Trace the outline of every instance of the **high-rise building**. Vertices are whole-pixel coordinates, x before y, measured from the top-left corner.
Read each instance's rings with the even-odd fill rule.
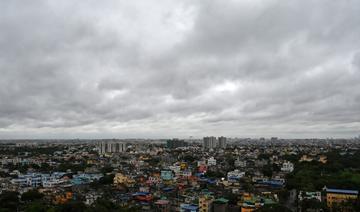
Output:
[[[183,140],[180,140],[175,138],[171,140],[167,140],[167,148],[171,148],[172,149],[180,147],[185,147],[187,143]]]
[[[226,137],[220,136],[222,137],[218,137],[218,142],[219,148],[221,148],[225,149],[227,144],[226,141]]]
[[[98,145],[98,149],[100,154],[111,153],[117,153],[126,151],[126,143],[120,142],[100,142]]]
[[[216,137],[212,136],[208,137],[204,137],[203,140],[203,148],[206,149],[215,149],[217,147],[218,143]]]

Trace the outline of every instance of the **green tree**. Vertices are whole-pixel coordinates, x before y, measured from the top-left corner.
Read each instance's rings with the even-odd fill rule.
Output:
[[[27,202],[41,199],[43,198],[43,194],[40,193],[36,190],[30,190],[26,192],[21,195],[21,200]]]
[[[85,212],[87,209],[86,205],[82,202],[78,201],[70,201],[62,205],[59,205],[56,211],[61,212]]]
[[[19,199],[18,195],[20,195],[16,192],[15,192],[6,191],[1,194],[0,195],[0,207],[2,211],[17,211],[19,203]]]
[[[112,172],[114,168],[110,166],[104,166],[101,170],[102,173],[104,174]]]
[[[47,212],[51,210],[52,208],[48,206],[43,202],[37,201],[27,204],[24,210],[26,212]]]

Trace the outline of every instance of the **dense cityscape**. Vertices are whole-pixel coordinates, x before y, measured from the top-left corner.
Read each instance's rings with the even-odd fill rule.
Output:
[[[360,212],[360,0],[103,0],[33,0],[0,0],[0,212]]]
[[[120,140],[116,139],[100,140],[2,140],[0,144],[0,181],[1,185],[0,204],[0,211],[151,211],[168,212],[172,211],[193,212],[309,211],[360,211],[359,197],[360,181],[360,139],[282,139],[276,138],[242,139],[210,136],[202,139],[162,139],[156,140],[136,139]]]

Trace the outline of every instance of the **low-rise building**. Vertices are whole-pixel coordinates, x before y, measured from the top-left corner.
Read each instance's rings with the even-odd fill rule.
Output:
[[[204,195],[199,198],[199,212],[208,212],[212,211],[213,204],[214,198],[213,196],[209,195]]]
[[[245,172],[241,172],[240,170],[234,169],[236,170],[227,173],[227,180],[230,182],[234,182],[234,181],[236,182],[240,180],[240,178],[244,177],[245,176]]]
[[[182,203],[180,205],[180,212],[199,212],[199,207],[197,205]]]
[[[305,200],[306,199],[313,199],[317,200],[321,202],[321,193],[320,191],[314,192],[300,191],[298,195],[298,200],[301,201]]]
[[[161,173],[161,179],[164,180],[172,180],[174,176],[173,177],[173,172],[170,170],[162,170]]]
[[[216,159],[214,157],[210,157],[207,161],[207,165],[210,166],[215,166],[217,163]]]
[[[113,180],[114,184],[123,184],[128,186],[133,184],[135,183],[134,179],[121,173],[117,173],[114,178]]]
[[[326,196],[327,206],[331,208],[333,205],[338,204],[345,202],[352,201],[356,201],[358,198],[359,192],[356,190],[351,190],[337,189],[333,189],[325,188]]]
[[[286,161],[282,164],[281,171],[290,173],[291,172],[294,170],[294,164],[288,161]]]
[[[244,160],[239,159],[241,158],[237,158],[234,162],[234,166],[237,168],[241,167],[239,168],[245,168],[247,166],[247,162]]]

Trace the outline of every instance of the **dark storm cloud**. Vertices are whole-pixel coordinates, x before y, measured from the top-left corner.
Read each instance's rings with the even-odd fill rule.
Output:
[[[228,136],[267,136],[276,135],[289,137],[326,136],[352,136],[359,133],[360,121],[360,28],[359,24],[360,4],[356,1],[266,1],[174,1],[108,1],[102,2],[89,0],[81,3],[66,1],[35,1],[30,4],[19,1],[1,1],[0,7],[0,137],[109,137],[155,137],[221,134]]]

